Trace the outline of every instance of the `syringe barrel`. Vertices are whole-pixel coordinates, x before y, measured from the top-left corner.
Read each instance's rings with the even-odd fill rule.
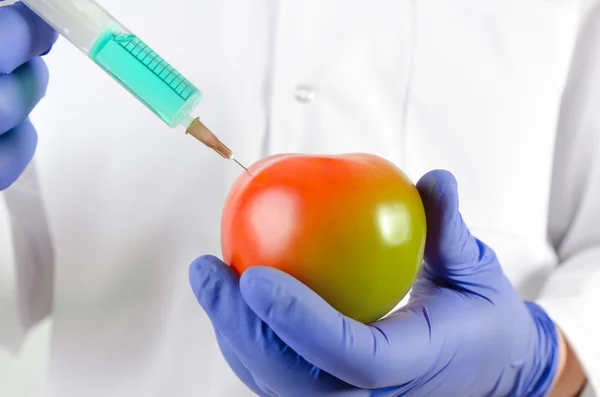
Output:
[[[92,0],[20,0],[29,8],[47,22],[58,32],[83,52],[94,62],[169,126],[173,128],[182,125],[187,128],[193,120],[191,113],[201,99],[203,93],[136,36],[130,32],[98,4]]]
[[[90,0],[21,0],[24,4],[37,14],[63,36],[87,55],[90,51],[96,39],[110,27],[125,30],[110,14],[94,1]]]

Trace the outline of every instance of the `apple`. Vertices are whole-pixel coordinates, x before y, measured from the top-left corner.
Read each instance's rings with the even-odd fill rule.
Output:
[[[367,323],[380,319],[396,306],[409,291],[415,281],[423,260],[426,235],[426,223],[424,207],[415,185],[396,165],[380,157],[367,154],[315,155],[279,154],[261,160],[254,164],[235,181],[226,199],[222,214],[221,239],[223,259],[239,276],[251,266],[270,266],[291,275],[310,288],[341,313],[360,322]]]

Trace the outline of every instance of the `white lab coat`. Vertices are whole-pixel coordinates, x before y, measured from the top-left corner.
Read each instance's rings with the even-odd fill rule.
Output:
[[[268,154],[283,152],[327,153],[372,152],[394,161],[415,180],[434,167],[451,170],[459,181],[462,211],[473,232],[496,250],[507,274],[525,298],[539,300],[565,331],[587,371],[590,397],[600,388],[600,324],[598,317],[600,274],[600,14],[595,13],[595,28],[584,30],[584,46],[576,51],[576,38],[587,10],[576,0],[510,0],[494,1],[404,0],[188,1],[130,0],[104,0],[103,4],[205,92],[198,114],[247,165]],[[251,395],[224,364],[208,320],[189,289],[188,264],[202,253],[220,254],[219,222],[223,199],[240,169],[209,151],[179,130],[171,131],[63,39],[47,59],[52,75],[47,97],[32,116],[41,136],[34,164],[0,199],[1,344],[15,351],[32,325],[49,315],[53,322],[45,397],[242,397]]]

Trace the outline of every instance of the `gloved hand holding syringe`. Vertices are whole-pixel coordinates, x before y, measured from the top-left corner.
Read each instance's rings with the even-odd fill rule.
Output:
[[[186,132],[227,159],[232,159],[245,169],[233,156],[232,151],[217,138],[198,118],[194,118],[191,114],[199,102],[202,94],[198,89],[93,0],[20,0],[28,7],[37,14],[105,71],[169,126],[173,128],[180,126],[186,127]]]

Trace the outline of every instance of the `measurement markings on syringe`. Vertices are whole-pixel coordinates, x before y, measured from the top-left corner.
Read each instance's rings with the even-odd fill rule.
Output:
[[[152,50],[144,43],[140,39],[133,35],[122,35],[115,37],[115,41],[148,69],[162,80],[179,96],[185,101],[196,91],[190,82],[174,69],[156,53]]]

